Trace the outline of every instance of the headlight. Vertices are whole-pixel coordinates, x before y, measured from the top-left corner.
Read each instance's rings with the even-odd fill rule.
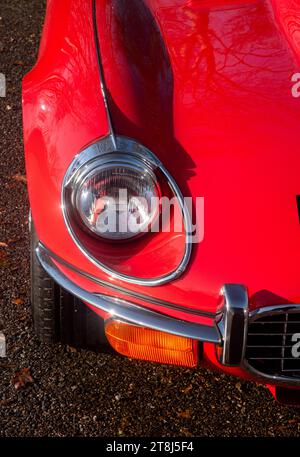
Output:
[[[185,206],[183,197],[177,184],[158,158],[144,146],[132,139],[126,137],[108,135],[89,145],[78,153],[68,167],[62,183],[61,203],[62,213],[68,232],[83,255],[92,263],[106,274],[120,280],[135,284],[151,286],[163,284],[178,277],[185,269],[191,255],[191,245],[188,235],[192,233],[189,209]],[[181,226],[179,232],[172,224],[175,215],[180,217]],[[140,235],[151,231],[147,237]],[[131,239],[135,242],[124,242]],[[165,209],[164,203],[169,204]]]
[[[73,203],[78,214],[85,227],[97,235],[110,240],[125,240],[148,231],[157,218],[159,211],[160,189],[155,174],[147,164],[135,158],[124,160],[118,154],[109,157],[109,162],[101,161],[93,164],[78,177]]]

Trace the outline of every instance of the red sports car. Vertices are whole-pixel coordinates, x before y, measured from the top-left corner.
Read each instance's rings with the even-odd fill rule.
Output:
[[[98,350],[110,349],[128,357],[192,367],[206,366],[268,385],[276,398],[284,404],[300,404],[300,235],[299,231],[300,195],[299,117],[300,113],[300,0],[48,0],[46,16],[37,63],[23,81],[24,138],[30,205],[32,306],[36,333],[45,342],[57,342]]]

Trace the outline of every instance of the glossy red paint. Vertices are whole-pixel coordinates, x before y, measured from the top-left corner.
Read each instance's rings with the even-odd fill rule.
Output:
[[[175,178],[185,196],[205,197],[204,241],[193,246],[193,254],[188,268],[181,278],[164,286],[150,288],[127,284],[108,277],[86,259],[76,247],[65,227],[60,206],[61,183],[67,168],[74,157],[85,146],[108,133],[106,113],[100,90],[92,23],[91,0],[49,0],[38,62],[23,82],[24,136],[30,203],[38,235],[48,248],[70,263],[93,275],[135,291],[180,305],[207,312],[215,312],[220,289],[224,283],[242,283],[248,287],[251,308],[291,302],[300,303],[299,266],[300,241],[296,194],[300,194],[299,174],[300,162],[298,131],[300,101],[291,95],[291,75],[300,71],[299,56],[299,1],[151,0],[97,0],[99,30],[103,63],[113,121],[117,133],[135,138],[155,153]],[[241,370],[221,367],[217,363],[212,345],[205,345],[205,357],[208,362],[229,373],[247,376]],[[136,270],[146,268],[138,253],[133,258]],[[77,277],[78,284],[87,286],[84,279]],[[170,315],[179,317],[181,313],[167,310]],[[101,287],[93,285],[94,292],[101,291]]]

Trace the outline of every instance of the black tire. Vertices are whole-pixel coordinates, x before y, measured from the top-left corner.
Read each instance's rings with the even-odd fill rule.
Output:
[[[31,224],[30,234],[31,268],[31,299],[34,328],[36,334],[41,341],[49,344],[60,342],[75,347],[97,351],[108,351],[108,343],[104,331],[104,322],[97,314],[92,311],[82,302],[71,294],[60,287],[45,271],[38,261],[35,251],[39,241],[32,221]]]

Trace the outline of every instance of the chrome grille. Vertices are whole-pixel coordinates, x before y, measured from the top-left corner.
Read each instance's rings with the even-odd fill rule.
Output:
[[[249,365],[260,372],[267,375],[285,377],[300,378],[300,357],[293,357],[292,350],[297,341],[292,341],[292,338],[295,333],[300,333],[300,308],[296,311],[282,311],[271,314],[255,316],[249,321],[246,354],[246,359]]]

